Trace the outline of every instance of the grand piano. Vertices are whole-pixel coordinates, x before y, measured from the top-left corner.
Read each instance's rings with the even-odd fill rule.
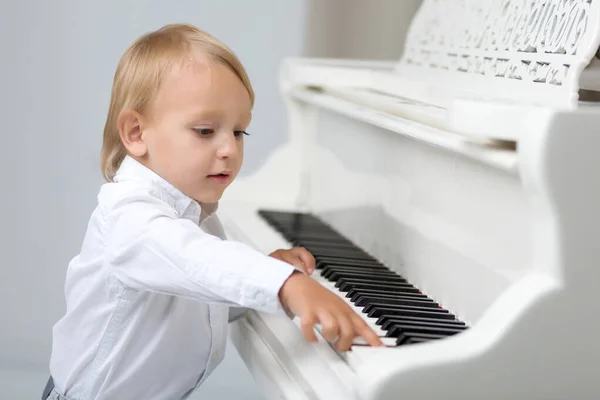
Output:
[[[600,300],[600,245],[600,104],[596,103],[600,89],[600,2],[596,0],[425,0],[411,23],[401,60],[387,62],[363,60],[298,58],[285,60],[281,67],[280,89],[288,111],[289,135],[286,144],[274,152],[254,174],[239,179],[228,190],[219,208],[229,239],[243,241],[266,253],[278,248],[304,246],[314,253],[319,264],[313,278],[349,303],[384,339],[386,347],[373,348],[357,340],[349,352],[339,352],[318,334],[319,343],[304,341],[298,319],[252,311],[230,325],[231,339],[267,399],[387,400],[396,399],[600,399]]]

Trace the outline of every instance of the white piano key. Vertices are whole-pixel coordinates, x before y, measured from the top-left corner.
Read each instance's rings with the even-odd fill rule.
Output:
[[[390,346],[394,347],[396,344],[396,338],[380,338],[384,346]],[[358,337],[353,340],[353,345],[360,346],[369,346],[365,339],[361,337]]]

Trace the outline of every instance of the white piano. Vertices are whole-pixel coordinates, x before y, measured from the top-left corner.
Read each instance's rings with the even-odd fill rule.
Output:
[[[267,399],[379,400],[404,399],[600,399],[600,104],[594,101],[600,88],[600,0],[425,0],[412,22],[402,58],[396,62],[320,59],[288,59],[281,67],[280,88],[289,112],[289,138],[254,175],[241,178],[231,186],[220,205],[220,214],[230,238],[248,243],[265,252],[305,243],[324,260],[313,278],[349,302],[386,341],[384,349],[358,345],[341,354],[322,338],[316,345],[304,341],[297,320],[253,311],[231,325],[231,338]]]

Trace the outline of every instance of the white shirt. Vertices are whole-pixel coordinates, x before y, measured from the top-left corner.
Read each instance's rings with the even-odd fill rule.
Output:
[[[57,390],[73,400],[184,399],[199,386],[222,360],[224,355],[230,306],[241,306],[274,313],[284,312],[277,296],[281,286],[294,270],[293,266],[260,253],[242,243],[227,240],[215,212],[217,204],[201,206],[134,159],[126,156],[113,182],[104,184],[98,194],[98,204],[90,219],[80,252],[68,265],[65,287],[67,314],[53,327],[53,343],[50,368]]]

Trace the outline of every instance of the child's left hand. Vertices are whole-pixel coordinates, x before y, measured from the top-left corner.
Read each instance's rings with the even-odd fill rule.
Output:
[[[269,256],[280,260],[288,263],[300,269],[309,275],[313,272],[316,264],[315,260],[311,253],[302,247],[295,247],[289,250],[279,249],[269,254]]]

